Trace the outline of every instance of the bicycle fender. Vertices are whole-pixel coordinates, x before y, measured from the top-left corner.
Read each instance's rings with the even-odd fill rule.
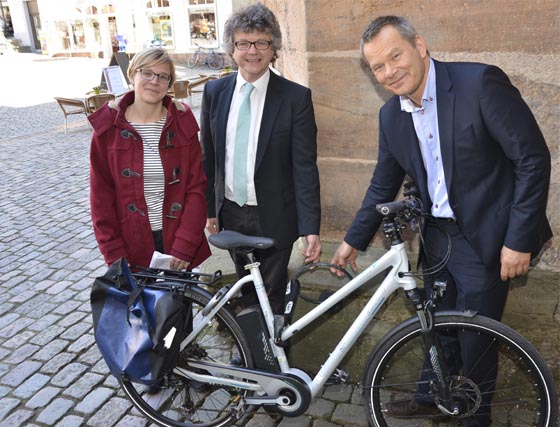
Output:
[[[477,315],[477,311],[473,310],[443,310],[441,311],[437,311],[434,313],[434,317],[453,316],[459,316],[471,318],[475,317]],[[410,324],[418,322],[418,316],[413,316],[408,319],[402,322],[394,328],[398,328],[407,326]]]

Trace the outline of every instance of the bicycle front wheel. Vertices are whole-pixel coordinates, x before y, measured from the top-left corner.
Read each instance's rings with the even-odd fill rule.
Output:
[[[198,53],[194,53],[193,56],[187,59],[187,63],[186,64],[188,68],[193,68],[198,64],[199,60],[199,55]]]
[[[224,64],[224,59],[221,55],[217,54],[210,54],[208,60],[208,65],[210,69],[217,70],[223,68]]]
[[[244,415],[244,411],[250,412],[252,408],[239,407],[242,398],[250,393],[233,387],[191,381],[176,371],[167,375],[155,385],[149,387],[122,379],[121,385],[126,394],[142,414],[158,425],[177,427],[223,427],[231,425]],[[242,331],[229,310],[223,307],[195,339],[179,355],[178,367],[188,369],[188,360],[205,360],[215,363],[234,364],[238,366],[252,367],[253,363],[248,343]],[[196,325],[197,315],[206,305],[212,296],[197,287],[185,290],[185,302]]]
[[[443,346],[448,370],[446,381],[453,401],[457,403],[459,414],[450,416],[444,414],[435,406],[443,401],[437,390],[437,382],[428,362],[419,323],[414,318],[396,327],[381,340],[370,356],[363,380],[363,395],[368,419],[373,425],[381,427],[430,426],[435,422],[449,426],[488,426],[491,418],[493,426],[521,427],[525,426],[556,427],[558,404],[554,380],[548,366],[530,343],[517,332],[501,323],[481,316],[466,316],[455,314],[436,314],[434,324],[438,338]],[[460,359],[461,352],[448,352],[451,342],[459,343],[469,334],[481,343],[471,369],[465,369]],[[483,363],[490,368],[475,374],[476,365]]]

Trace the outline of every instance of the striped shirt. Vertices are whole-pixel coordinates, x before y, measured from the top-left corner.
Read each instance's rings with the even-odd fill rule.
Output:
[[[144,183],[144,195],[148,210],[148,215],[152,231],[162,230],[163,224],[163,208],[165,179],[159,151],[159,144],[166,118],[164,115],[158,122],[145,124],[131,123],[131,124],[139,134],[143,142],[143,153],[144,163],[143,167]]]

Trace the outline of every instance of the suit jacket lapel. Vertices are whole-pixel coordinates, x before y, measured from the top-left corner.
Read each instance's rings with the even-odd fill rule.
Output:
[[[216,144],[216,153],[219,165],[221,165],[222,173],[225,168],[225,163],[226,135],[227,125],[230,107],[236,83],[236,74],[233,74],[224,85],[219,95],[217,102],[218,106],[217,115],[217,119],[215,122],[217,139]]]
[[[441,152],[446,182],[447,191],[450,195],[453,170],[453,150],[454,138],[453,140],[454,106],[455,96],[451,91],[452,83],[444,63],[434,61],[436,72],[436,87],[438,111],[438,121]]]
[[[270,136],[283,99],[281,92],[281,79],[271,71],[263,111],[259,133],[255,165],[255,172],[259,168],[268,144],[270,140]]]

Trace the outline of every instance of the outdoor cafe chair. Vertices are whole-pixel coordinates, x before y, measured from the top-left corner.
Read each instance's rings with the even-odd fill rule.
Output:
[[[115,99],[115,95],[111,93],[104,93],[100,94],[95,94],[88,97],[86,101],[87,109],[90,114],[94,112],[105,104],[105,103]]]
[[[54,97],[63,112],[65,121],[65,133],[67,133],[67,117],[70,115],[83,114],[87,117],[89,112],[87,104],[81,99],[77,98]]]

